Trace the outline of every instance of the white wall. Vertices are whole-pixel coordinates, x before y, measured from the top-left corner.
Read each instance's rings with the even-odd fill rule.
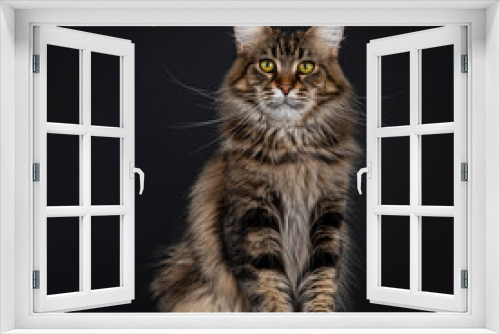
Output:
[[[0,258],[7,259],[0,262],[0,304],[0,333],[14,328],[14,302],[15,298],[14,263],[14,240],[13,236],[15,227],[12,223],[15,218],[15,182],[14,174],[15,168],[15,148],[13,144],[15,140],[15,109],[14,105],[15,91],[14,79],[15,73],[15,10],[4,3],[0,2],[0,40],[2,47],[0,51],[0,253],[12,255]]]
[[[486,77],[486,117],[488,121],[486,125],[486,165],[486,209],[489,213],[488,218],[492,220],[493,224],[487,224],[486,237],[486,257],[493,257],[492,262],[487,259],[487,263],[495,263],[487,266],[485,275],[489,289],[486,293],[486,327],[495,332],[500,332],[499,314],[500,312],[498,300],[500,299],[500,249],[497,241],[500,230],[499,224],[500,220],[500,173],[499,169],[500,157],[500,135],[499,130],[500,117],[499,113],[500,97],[498,89],[500,82],[500,65],[498,61],[500,53],[500,5],[496,3],[487,9],[486,23],[486,60],[485,64],[487,73],[495,73]]]

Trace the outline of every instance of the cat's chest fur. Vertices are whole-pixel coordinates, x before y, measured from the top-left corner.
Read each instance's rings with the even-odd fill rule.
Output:
[[[300,163],[291,165],[285,166],[269,171],[270,189],[277,194],[281,202],[281,207],[279,221],[280,231],[285,269],[287,275],[294,289],[297,287],[299,278],[306,267],[308,266],[311,249],[310,234],[311,217],[322,192],[319,180],[320,176],[320,168],[314,163]]]

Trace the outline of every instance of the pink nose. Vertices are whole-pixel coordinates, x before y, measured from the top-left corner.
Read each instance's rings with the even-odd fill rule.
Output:
[[[283,84],[279,86],[279,87],[283,93],[284,95],[288,95],[291,89],[292,89],[292,85],[288,84]]]

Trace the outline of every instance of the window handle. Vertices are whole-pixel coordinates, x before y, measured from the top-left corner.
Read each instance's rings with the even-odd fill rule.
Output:
[[[362,194],[361,186],[362,182],[362,180],[361,179],[363,174],[366,173],[367,174],[367,178],[371,178],[371,162],[367,162],[367,165],[369,166],[360,169],[357,173],[357,188],[360,195]]]
[[[134,177],[134,173],[135,173],[139,174],[140,180],[140,189],[139,194],[142,195],[144,189],[144,185],[145,175],[143,171],[139,168],[135,167],[134,166],[133,162],[130,162],[129,167],[130,165],[130,178],[133,179]]]

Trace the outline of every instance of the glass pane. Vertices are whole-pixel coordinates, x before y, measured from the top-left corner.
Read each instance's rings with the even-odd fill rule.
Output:
[[[121,203],[120,198],[120,179],[121,175],[120,162],[120,138],[91,137],[91,144],[91,204],[94,205],[118,205]]]
[[[394,126],[409,125],[410,121],[410,52],[381,56],[381,63],[381,127]]]
[[[47,134],[47,206],[65,206],[72,205],[76,206],[80,205],[80,137],[75,135]]]
[[[422,205],[454,206],[454,134],[440,134],[438,135],[426,135],[421,137],[421,150],[422,182],[421,186],[422,192]]]
[[[391,138],[381,138],[381,204],[388,205],[410,205],[410,137],[391,137]]]
[[[91,219],[92,223],[91,230],[91,289],[100,289],[120,286],[120,216],[93,216]]]
[[[91,121],[92,125],[120,127],[120,57],[101,53],[91,52],[91,59]]]
[[[52,122],[80,124],[80,50],[50,45],[47,45],[47,121]]]
[[[454,219],[451,217],[422,217],[422,225],[421,229],[422,239],[422,291],[450,294],[453,294],[454,262],[454,237]]]
[[[422,124],[430,123],[453,122],[454,118],[454,76],[453,45],[439,47],[421,50],[421,89],[422,99],[421,103],[422,107]]]
[[[80,290],[80,282],[79,278],[80,272],[80,233],[80,217],[60,217],[56,218],[47,218],[47,294],[58,294],[62,293],[75,292]]]
[[[410,289],[410,216],[381,216],[381,286],[405,289]]]

